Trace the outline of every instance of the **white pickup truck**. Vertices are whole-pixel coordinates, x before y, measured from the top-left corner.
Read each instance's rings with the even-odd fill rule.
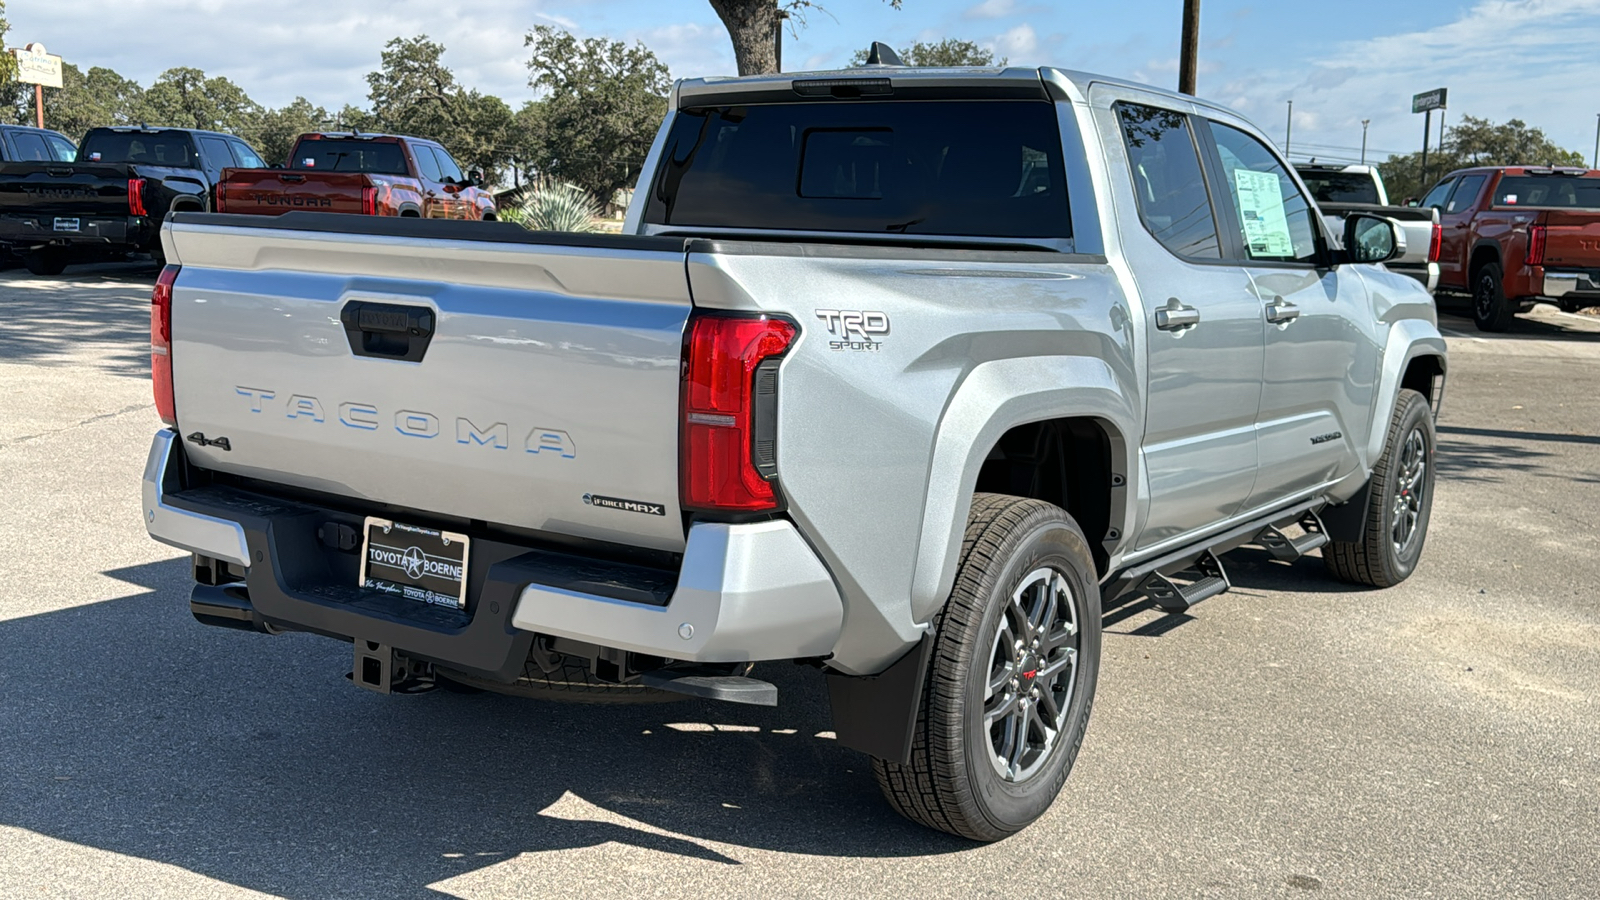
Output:
[[[168,265],[153,295],[152,355],[159,430],[143,478],[143,511],[152,537],[194,553],[193,615],[203,622],[266,633],[311,632],[351,642],[356,685],[401,694],[447,682],[552,699],[631,700],[688,695],[751,703],[779,702],[753,665],[791,659],[825,670],[838,741],[871,755],[884,796],[911,820],[981,841],[1017,833],[1051,806],[1086,732],[1100,661],[1102,604],[1136,592],[1173,614],[1229,589],[1225,553],[1253,543],[1288,561],[1319,552],[1331,577],[1378,588],[1408,578],[1421,557],[1433,497],[1434,415],[1443,393],[1447,354],[1427,291],[1382,266],[1399,248],[1388,218],[1352,214],[1336,239],[1293,171],[1251,123],[1220,106],[1138,85],[1050,69],[868,69],[678,83],[621,236],[530,233],[512,224],[292,213],[279,217],[176,214],[162,230]]]
[[[1294,166],[1336,234],[1342,232],[1344,218],[1356,214],[1383,216],[1394,222],[1402,237],[1403,250],[1385,265],[1419,281],[1432,293],[1437,289],[1440,275],[1439,264],[1443,235],[1438,211],[1429,207],[1407,206],[1391,206],[1381,174],[1377,167],[1365,165],[1318,164],[1313,162]]]

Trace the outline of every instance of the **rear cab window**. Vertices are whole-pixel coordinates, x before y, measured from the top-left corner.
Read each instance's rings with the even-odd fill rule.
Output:
[[[77,161],[85,163],[127,163],[178,168],[197,168],[198,157],[191,135],[178,131],[92,131],[85,139]]]
[[[292,153],[289,168],[339,172],[356,172],[400,176],[409,175],[402,147],[398,142],[356,139],[324,139],[300,141]]]
[[[647,225],[980,237],[1069,238],[1071,226],[1056,111],[1050,102],[1026,100],[921,100],[835,103],[778,103],[684,109],[676,115],[643,216]]]
[[[1572,209],[1600,209],[1600,178],[1566,175],[1508,175],[1501,178],[1494,191],[1493,205],[1507,207],[1526,207]]]
[[[1376,182],[1370,174],[1342,172],[1324,172],[1302,169],[1298,173],[1317,203],[1350,204],[1380,204]]]

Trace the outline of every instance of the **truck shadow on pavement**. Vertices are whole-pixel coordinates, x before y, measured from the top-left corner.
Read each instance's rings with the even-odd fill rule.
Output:
[[[264,636],[200,626],[187,613],[188,560],[178,559],[104,573],[143,589],[127,597],[0,623],[6,689],[0,699],[1,823],[90,847],[165,863],[251,889],[294,898],[446,896],[428,886],[514,857],[616,843],[720,865],[741,865],[740,847],[829,856],[898,856],[961,851],[974,845],[916,827],[894,814],[877,794],[868,759],[818,735],[831,727],[822,679],[816,671],[778,663],[757,670],[780,686],[780,707],[762,708],[694,701],[633,706],[584,706],[437,691],[419,696],[379,696],[348,685],[348,645],[309,635]],[[532,863],[544,869],[560,865],[554,858]]]
[[[32,276],[23,269],[0,273],[0,362],[42,365],[92,365],[110,374],[146,378],[149,372],[149,296],[158,271],[149,263],[117,263],[70,269],[67,275],[49,278]],[[96,348],[89,359],[83,352],[90,347]]]

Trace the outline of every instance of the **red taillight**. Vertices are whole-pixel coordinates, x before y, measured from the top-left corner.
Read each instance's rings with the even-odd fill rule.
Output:
[[[686,347],[683,393],[683,433],[680,458],[682,506],[687,509],[749,512],[775,509],[779,505],[771,483],[757,468],[757,439],[763,440],[762,457],[771,458],[770,435],[757,435],[757,427],[774,428],[771,408],[765,414],[770,421],[757,422],[757,370],[763,361],[785,352],[798,331],[792,323],[774,318],[706,315],[693,318]]]
[[[152,292],[150,327],[151,367],[154,398],[158,414],[165,424],[176,428],[175,405],[171,358],[171,309],[174,283],[179,271],[179,265],[167,265],[163,269]]]
[[[216,201],[215,206],[218,213],[226,213],[226,182],[220,181],[216,184],[215,193]]]
[[[127,200],[129,214],[133,216],[147,216],[144,200],[144,192],[146,180],[142,178],[132,178],[127,180]]]
[[[362,189],[362,213],[369,216],[377,214],[377,191],[376,187],[366,187]]]
[[[1433,223],[1427,262],[1434,263],[1439,261],[1441,257],[1442,245],[1442,226],[1438,223]]]
[[[1546,242],[1546,225],[1533,225],[1529,227],[1527,253],[1525,263],[1531,266],[1542,266],[1544,262]]]

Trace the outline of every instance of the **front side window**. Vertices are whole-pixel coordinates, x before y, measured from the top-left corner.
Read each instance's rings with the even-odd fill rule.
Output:
[[[1449,195],[1455,183],[1454,179],[1446,179],[1429,191],[1420,204],[1423,207],[1429,207],[1443,211],[1446,199]]]
[[[1056,109],[1048,102],[1020,100],[885,101],[776,103],[681,110],[675,118],[646,207],[645,222],[659,225],[989,237],[1063,238],[1072,236]]]
[[[77,150],[76,146],[66,139],[53,135],[46,135],[46,141],[50,146],[55,160],[61,162],[73,162],[76,158]]]
[[[451,156],[442,147],[432,147],[431,149],[438,162],[440,173],[442,177],[440,180],[446,183],[460,183],[464,181],[464,177],[460,169]]]
[[[1219,122],[1210,122],[1210,128],[1222,165],[1221,174],[1237,217],[1246,258],[1255,261],[1314,263],[1318,257],[1314,206],[1300,191],[1282,164],[1260,141],[1245,132]]]
[[[1187,118],[1183,113],[1137,104],[1119,103],[1115,106],[1128,156],[1141,220],[1152,235],[1172,252],[1182,257],[1216,259],[1221,257],[1214,213]]]
[[[266,168],[264,161],[247,145],[239,141],[230,141],[229,145],[240,166],[250,168]]]
[[[438,160],[433,151],[428,146],[413,144],[412,149],[420,173],[424,180],[437,183],[442,181],[442,174]]]

